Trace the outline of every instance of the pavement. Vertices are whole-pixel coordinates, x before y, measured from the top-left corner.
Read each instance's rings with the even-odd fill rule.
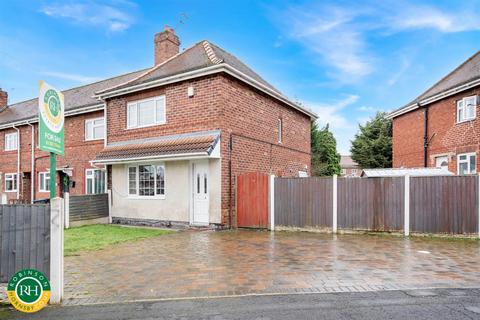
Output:
[[[480,288],[480,242],[473,240],[426,238],[409,238],[379,235],[337,235],[301,232],[223,231],[181,232],[149,239],[115,245],[100,251],[89,252],[65,259],[65,296],[64,305],[78,305],[166,299],[255,295],[348,292],[374,292],[378,291],[441,288]]]
[[[190,299],[186,300],[156,301],[82,306],[48,307],[35,314],[26,315],[15,311],[0,309],[0,319],[47,319],[52,320],[67,319],[71,320],[124,319],[213,319],[217,320],[226,319],[273,319],[277,320],[292,319],[364,319],[368,320],[387,319],[399,320],[412,319],[440,320],[447,319],[480,319],[480,289],[437,289],[430,290],[395,291],[377,292],[284,295],[264,296],[252,296],[228,298]]]

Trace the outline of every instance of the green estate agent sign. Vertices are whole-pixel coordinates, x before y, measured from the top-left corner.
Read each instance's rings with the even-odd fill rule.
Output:
[[[43,81],[39,81],[39,87],[40,91],[39,98],[39,148],[50,153],[50,199],[54,198],[56,194],[56,154],[63,156],[64,152],[64,97],[61,92],[50,86]]]
[[[39,102],[39,149],[53,153],[64,156],[64,97],[61,92],[50,86],[43,81],[40,81],[39,85],[40,89]]]

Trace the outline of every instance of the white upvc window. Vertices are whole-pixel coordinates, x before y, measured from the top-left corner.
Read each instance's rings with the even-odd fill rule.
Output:
[[[463,175],[474,174],[476,173],[476,153],[463,153],[465,154],[461,154],[457,155],[457,170],[459,175]]]
[[[40,172],[39,175],[38,183],[39,185],[39,192],[49,192],[50,190],[50,173],[48,172]]]
[[[16,132],[13,133],[5,134],[5,151],[10,151],[17,150],[18,146],[18,133]]]
[[[128,195],[131,197],[137,197],[148,198],[148,197],[165,199],[165,166],[162,164],[141,164],[143,165],[129,166],[127,172],[128,186]]]
[[[352,175],[356,175],[357,173],[357,169],[352,169]]]
[[[98,194],[105,193],[106,191],[105,171],[100,169],[86,169],[86,194]]]
[[[103,117],[101,118],[89,119],[85,120],[85,140],[89,141],[90,140],[100,140],[105,138],[105,122]]]
[[[457,101],[457,123],[458,123],[471,120],[476,118],[476,116],[477,96],[469,96]]]
[[[145,127],[162,124],[166,123],[166,100],[164,95],[156,97],[142,100],[131,102],[127,104],[127,129]]]
[[[278,120],[278,143],[282,143],[283,141],[283,121],[280,117]]]
[[[8,174],[6,172],[5,177],[5,192],[16,192],[18,187],[17,184],[18,180],[17,179],[17,175],[16,173],[12,173]]]

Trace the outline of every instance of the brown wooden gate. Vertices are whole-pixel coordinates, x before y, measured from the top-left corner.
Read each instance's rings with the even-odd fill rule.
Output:
[[[259,173],[248,173],[237,176],[237,226],[240,227],[263,228],[267,228],[268,224],[268,185],[269,179],[268,175]]]

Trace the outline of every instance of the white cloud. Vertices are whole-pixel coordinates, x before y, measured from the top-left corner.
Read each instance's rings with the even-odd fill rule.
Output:
[[[406,1],[401,2],[388,0],[381,2],[373,1],[353,2],[344,2],[340,5],[328,5],[316,3],[289,7],[278,15],[279,23],[285,36],[300,43],[311,52],[317,54],[320,58],[318,62],[326,66],[328,75],[340,83],[351,83],[357,82],[375,71],[377,56],[370,48],[370,39],[377,39],[399,33],[432,30],[442,33],[449,33],[476,30],[480,30],[479,7],[466,8],[467,4],[463,2],[450,9],[441,9],[435,6]],[[387,84],[392,85],[397,82],[410,65],[404,61],[391,61],[388,63],[402,63],[401,69],[391,76]]]
[[[85,1],[87,2],[75,3],[62,3],[45,6],[40,11],[49,16],[57,18],[62,18],[85,25],[94,26],[98,26],[106,28],[109,32],[116,32],[128,29],[134,21],[133,16],[129,13],[128,8],[134,6],[128,2],[116,3],[116,5],[121,4],[121,7],[117,7],[105,4],[98,4],[92,1]]]
[[[362,106],[356,109],[359,111],[366,112],[372,112],[376,111],[376,108],[369,106]]]
[[[74,82],[85,83],[91,83],[100,80],[100,79],[96,77],[92,77],[75,74],[66,73],[60,72],[56,72],[52,71],[54,72],[41,72],[42,75],[48,76],[65,80],[76,81]]]

